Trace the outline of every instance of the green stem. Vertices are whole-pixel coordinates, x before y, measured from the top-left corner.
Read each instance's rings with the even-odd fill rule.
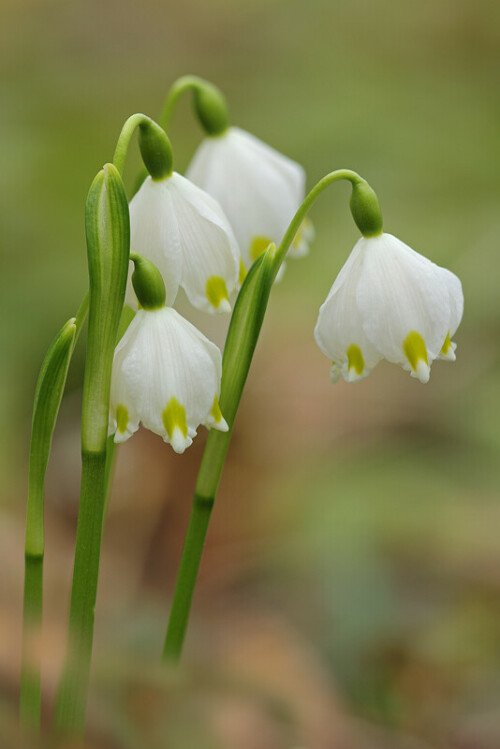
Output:
[[[271,283],[265,284],[258,304],[248,308],[255,319],[251,321],[252,336],[240,339],[236,346],[231,346],[236,324],[241,325],[239,309],[246,285],[252,283],[254,270],[260,259],[254,264],[246,278],[235,305],[227,337],[223,360],[223,372],[220,401],[221,410],[229,426],[228,432],[210,431],[196,482],[193,506],[182,554],[163,651],[163,659],[176,664],[181,656],[192,600],[210,517],[228,449],[235,418],[266,309],[272,284],[300,226],[313,203],[329,185],[340,180],[349,180],[354,188],[360,185],[367,186],[366,181],[357,173],[347,169],[341,169],[328,174],[317,183],[308,194],[294,216],[275,254]],[[238,368],[238,362],[245,361],[245,366]]]
[[[174,82],[167,96],[159,119],[159,123],[164,129],[168,131],[173,113],[178,101],[185,92],[192,91],[198,88],[204,81],[199,77],[191,75],[187,75],[181,77]]]
[[[130,142],[136,130],[147,118],[144,114],[136,113],[127,119],[123,126],[116,145],[113,159],[113,163],[121,175],[123,175],[124,166]]]
[[[353,186],[361,184],[367,184],[365,180],[357,173],[348,169],[339,169],[324,176],[310,191],[299,208],[286,231],[284,236],[278,248],[276,259],[276,273],[277,273],[292,243],[295,236],[312,205],[323,191],[333,183],[338,181],[345,180],[349,181]]]
[[[32,435],[30,449],[27,515],[26,522],[24,603],[23,608],[23,636],[20,705],[20,719],[21,725],[32,730],[39,730],[41,713],[41,643],[43,596],[44,521],[44,493],[45,477],[55,425],[66,381],[69,365],[78,337],[86,319],[88,307],[88,295],[86,295],[75,317],[64,326],[49,349],[43,363],[37,385],[33,414]]]
[[[82,474],[68,634],[67,653],[57,699],[56,712],[56,726],[65,733],[83,736],[91,662],[100,554],[107,489],[111,463],[107,458],[109,406],[112,364],[114,351],[123,305],[128,266],[130,239],[128,205],[122,181],[116,168],[108,163],[96,177],[90,189],[86,206],[86,226],[90,288],[89,323],[82,406]]]
[[[197,577],[214,500],[214,498],[205,498],[195,493],[193,502],[193,506],[186,537],[177,580],[183,583],[177,585],[168,629],[163,652],[163,658],[175,664],[180,658],[188,622],[188,618]]]
[[[166,99],[160,118],[160,123],[166,130],[169,126],[172,115],[179,98],[187,91],[192,91],[194,108],[200,124],[208,136],[218,136],[224,133],[229,127],[229,120],[226,101],[220,89],[210,82],[195,76],[183,76],[173,84]]]
[[[68,651],[64,670],[59,689],[56,718],[58,727],[78,734],[83,734],[85,718],[85,712],[92,651],[95,607],[106,490],[106,451],[94,453],[82,453],[82,479],[70,613]]]

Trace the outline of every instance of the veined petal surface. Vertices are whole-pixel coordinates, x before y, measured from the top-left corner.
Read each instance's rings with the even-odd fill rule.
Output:
[[[363,244],[364,264],[356,294],[356,301],[363,319],[363,327],[369,339],[385,358],[406,367],[409,363],[402,346],[410,333],[415,332],[422,337],[426,347],[429,363],[437,357],[446,336],[450,319],[450,305],[448,288],[440,272],[440,268],[390,234],[384,233],[379,236],[360,240]]]
[[[166,289],[166,305],[171,306],[175,299],[181,281],[182,267],[182,249],[178,234],[172,227],[175,217],[167,180],[155,181],[148,177],[129,203],[131,232],[131,251],[144,256],[156,265],[162,276]],[[135,310],[138,306],[131,282],[131,269],[127,289],[126,302]]]
[[[240,255],[238,245],[232,229],[220,206],[210,195],[181,175],[174,173],[167,183],[167,188],[171,199],[172,211],[170,218],[172,222],[172,233],[175,233],[181,248],[182,262],[182,272],[181,283],[191,303],[198,308],[207,311],[229,311],[229,297],[237,287],[240,268]],[[217,279],[220,291],[219,295],[210,294],[212,279]]]
[[[183,452],[192,442],[201,423],[226,431],[227,425],[219,411],[215,407],[220,390],[222,362],[220,350],[199,331],[173,309],[165,308],[153,311],[139,310],[115,350],[111,388],[110,433],[115,433],[115,441],[124,441],[137,429],[139,421],[147,428],[160,435],[178,452]]]
[[[221,136],[205,139],[196,152],[187,172],[189,178],[213,196],[220,203],[234,230],[244,262],[247,267],[255,260],[256,248],[264,244],[264,240],[280,243],[288,225],[304,198],[305,192],[305,172],[300,165],[277,151],[247,132],[236,127],[231,127]],[[298,246],[298,253],[305,254],[308,236],[307,227]]]
[[[364,257],[362,243],[358,242],[336,279],[325,301],[321,307],[314,333],[318,346],[332,362],[331,378],[335,382],[341,374],[348,381],[356,381],[366,376],[383,357],[371,343],[363,329],[362,320],[356,301],[356,291],[363,268]]]

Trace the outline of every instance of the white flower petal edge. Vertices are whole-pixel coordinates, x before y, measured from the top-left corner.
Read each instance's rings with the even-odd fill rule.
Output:
[[[451,361],[455,361],[456,357],[455,353],[457,345],[451,339],[454,335],[462,319],[464,306],[464,299],[461,282],[455,274],[444,268],[440,268],[443,279],[448,289],[450,302],[450,321],[448,334],[437,358]]]
[[[336,381],[341,376],[350,381],[359,379],[370,371],[381,358],[399,364],[422,382],[429,381],[431,362],[438,357],[454,360],[456,345],[450,341],[460,322],[463,311],[463,295],[460,281],[452,272],[438,266],[409,247],[392,235],[384,233],[379,236],[359,240],[341,271],[320,311],[314,337],[322,351],[332,359],[332,380]]]
[[[314,333],[317,344],[323,352],[332,362],[330,377],[332,382],[337,382],[341,376],[349,382],[357,381],[368,375],[382,357],[368,339],[362,327],[362,322],[355,298],[356,287],[362,270],[363,258],[362,249],[358,243],[341,270],[320,310]]]
[[[182,270],[182,250],[177,231],[173,231],[168,219],[172,212],[170,195],[164,180],[160,181],[154,181],[149,177],[143,183],[130,202],[129,206],[130,216],[130,239],[131,251],[143,256],[153,262],[160,272],[164,281],[166,289],[166,303],[169,307],[174,303],[181,280]],[[132,268],[129,274],[126,296],[126,304],[137,310],[138,304],[131,282]]]
[[[158,310],[139,310],[116,348],[113,364],[111,387],[109,435],[114,434],[115,443],[125,441],[137,430],[140,422],[147,428],[159,435],[180,454],[191,445],[200,424],[227,432],[228,426],[222,416],[218,403],[222,366],[221,354],[219,348],[173,309],[166,307]]]
[[[210,194],[220,203],[234,230],[245,266],[249,267],[256,258],[272,241],[279,244],[290,222],[305,196],[305,173],[302,166],[280,153],[249,133],[236,127],[232,127],[220,136],[205,139],[198,148],[187,171],[187,177]],[[309,240],[315,235],[310,222],[305,222],[292,247],[289,254],[302,255],[307,253]]]
[[[229,296],[237,289],[240,269],[240,253],[233,231],[219,204],[208,194],[185,178],[175,172],[170,176],[158,182],[147,178],[130,204],[131,224],[131,250],[151,260],[159,269],[167,288],[167,304],[173,303],[179,284],[183,287],[191,304],[201,310],[211,312],[230,312]],[[126,301],[137,309],[137,303],[132,296],[131,284]]]

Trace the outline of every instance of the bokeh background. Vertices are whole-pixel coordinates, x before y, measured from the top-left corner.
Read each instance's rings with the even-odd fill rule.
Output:
[[[348,186],[335,186],[311,211],[317,237],[308,259],[290,262],[283,282],[275,288],[238,417],[203,560],[182,669],[173,676],[157,664],[204,436],[202,430],[187,454],[179,458],[155,436],[142,432],[120,449],[104,540],[88,723],[89,746],[113,748],[294,749],[497,749],[500,744],[500,460],[499,295],[500,7],[495,0],[307,0],[185,0],[180,4],[147,0],[1,0],[0,237],[1,246],[0,383],[0,733],[5,749],[14,746],[19,674],[26,474],[33,392],[41,359],[56,330],[76,309],[86,289],[84,201],[92,177],[111,156],[123,120],[137,110],[157,117],[167,88],[177,76],[191,71],[215,81],[227,95],[233,121],[305,165],[310,186],[331,168],[350,167],[365,175],[379,193],[387,230],[462,277],[466,301],[456,364],[436,362],[427,387],[385,362],[359,385],[328,384],[329,363],[314,344],[312,333],[318,308],[357,237],[348,209]],[[47,532],[44,649],[44,721],[48,727],[64,645],[79,490],[79,416],[84,346],[79,346],[70,372],[47,481]],[[202,135],[186,98],[178,108],[171,129],[178,170],[183,171]],[[129,188],[140,164],[135,143],[125,173]]]

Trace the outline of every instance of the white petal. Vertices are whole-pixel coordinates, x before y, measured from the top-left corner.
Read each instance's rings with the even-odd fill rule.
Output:
[[[131,251],[139,254],[150,260],[156,265],[162,276],[166,287],[166,305],[171,306],[175,299],[181,279],[182,266],[181,245],[177,232],[172,231],[172,201],[167,187],[168,179],[160,181],[153,181],[149,176],[132,199],[129,206],[130,212]],[[133,309],[137,309],[138,304],[131,283],[131,268],[127,289],[126,301]]]
[[[232,126],[223,136],[204,140],[195,154],[187,172],[189,178],[217,199],[233,227],[245,263],[248,268],[256,258],[251,255],[252,242],[262,238],[279,243],[290,221],[303,200],[305,192],[305,173],[301,166],[245,131]]]
[[[111,402],[111,428],[117,424],[117,406],[122,402],[129,412],[132,425],[131,431],[135,431],[139,420],[150,430],[162,436],[165,441],[170,442],[176,452],[182,452],[191,444],[199,424],[209,421],[215,398],[219,396],[222,366],[220,350],[173,309],[165,308],[154,311],[139,310],[116,349],[113,365]]]
[[[172,201],[171,226],[181,247],[182,259],[182,278],[181,283],[191,303],[200,309],[212,312],[216,311],[223,312],[231,309],[227,298],[209,293],[211,279],[217,279],[216,292],[224,282],[228,297],[235,290],[238,284],[240,257],[238,246],[230,225],[218,203],[209,195],[181,175],[174,173],[167,183],[168,190]]]
[[[122,344],[131,326],[130,326],[115,350],[112,372],[110,398],[110,410],[108,434],[113,435],[115,443],[126,441],[139,427],[140,418],[137,412],[135,401],[131,397],[127,385],[122,376],[122,369],[123,361],[127,354],[127,347]],[[135,336],[133,328],[129,336],[130,346],[134,345]]]
[[[447,287],[449,294],[450,311],[449,332],[450,336],[454,335],[462,319],[464,307],[464,298],[461,281],[457,276],[447,269],[440,268],[441,275]]]
[[[362,317],[364,330],[371,342],[388,360],[405,366],[409,363],[402,348],[409,334],[414,332],[423,338],[427,352],[428,364],[437,357],[446,335],[450,320],[450,305],[448,289],[439,267],[391,235],[383,234],[378,237],[362,239],[365,259],[356,294],[357,303]]]
[[[165,441],[170,443],[172,447],[176,453],[181,454],[192,444],[192,439],[189,435],[184,436],[179,427],[175,427],[173,434],[171,439],[166,438]]]
[[[331,382],[336,382],[341,374],[349,382],[356,381],[367,375],[380,360],[382,356],[372,344],[363,329],[361,316],[356,301],[356,293],[364,262],[363,245],[361,239],[354,248],[346,263],[341,270],[320,310],[314,333],[316,341],[321,350],[332,360]]]

